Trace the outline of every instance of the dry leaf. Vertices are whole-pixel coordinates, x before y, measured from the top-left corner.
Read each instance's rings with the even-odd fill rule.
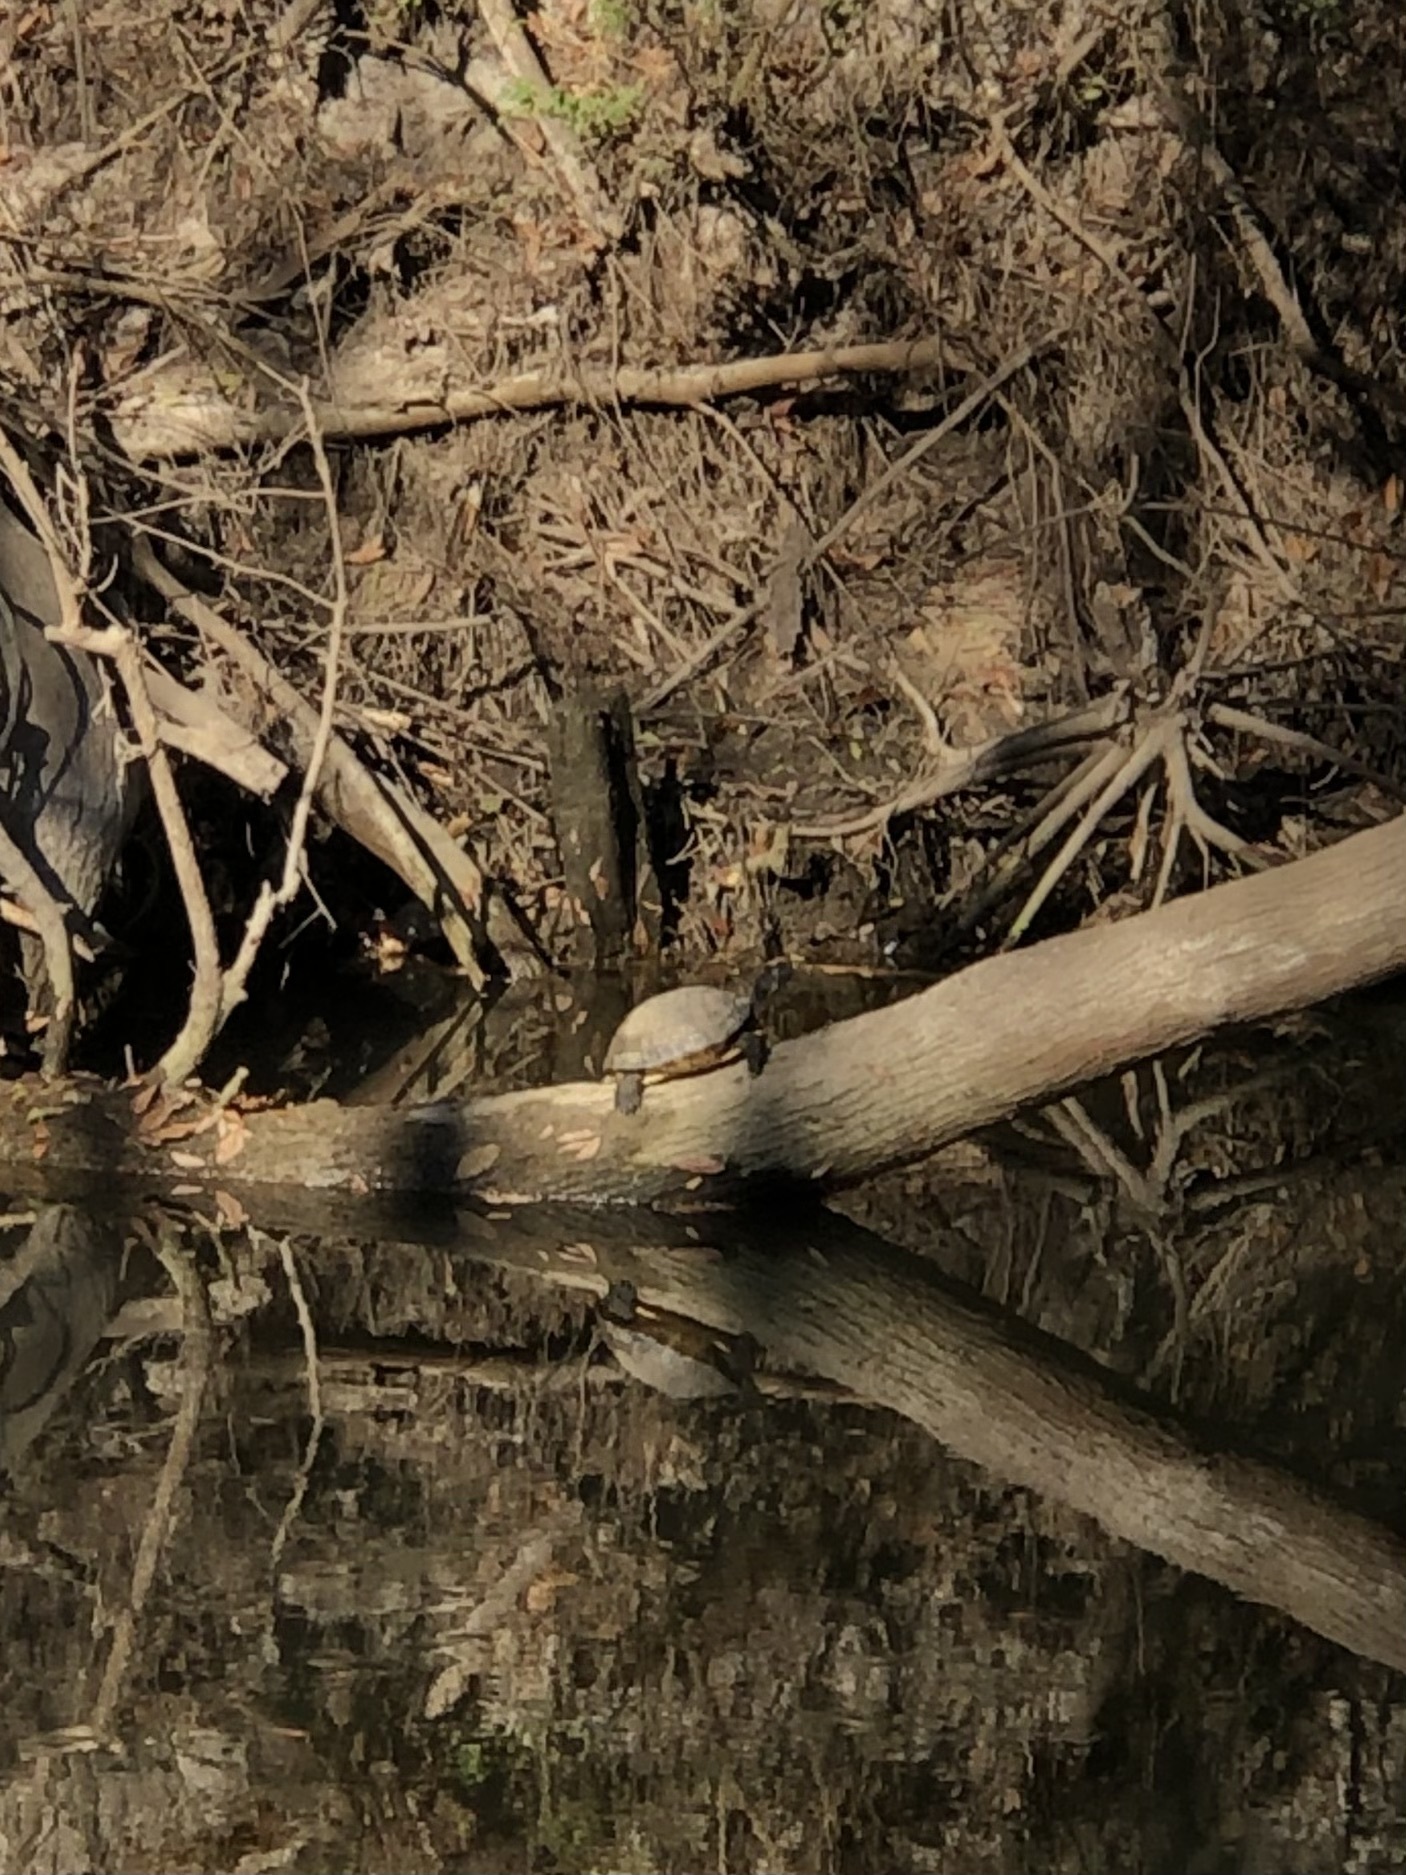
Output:
[[[217,1190],[215,1194],[215,1208],[221,1224],[233,1229],[243,1228],[248,1223],[248,1212],[236,1196],[224,1190]]]
[[[214,1156],[217,1165],[226,1165],[233,1161],[243,1150],[248,1140],[248,1130],[241,1115],[228,1109],[219,1116],[217,1124],[217,1139]]]
[[[550,1566],[527,1587],[523,1597],[523,1606],[527,1613],[548,1613],[554,1608],[561,1589],[574,1585],[580,1579],[576,1573],[554,1564]]]
[[[481,1176],[492,1168],[502,1154],[499,1144],[489,1142],[470,1148],[462,1154],[456,1168],[456,1181],[470,1181]]]

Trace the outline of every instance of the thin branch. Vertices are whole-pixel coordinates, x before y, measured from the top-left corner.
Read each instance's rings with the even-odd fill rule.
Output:
[[[932,702],[908,676],[895,656],[889,660],[888,677],[893,684],[912,706],[922,727],[924,744],[929,756],[938,761],[949,759],[954,751],[943,732]]]
[[[189,1469],[211,1366],[212,1335],[205,1291],[191,1262],[182,1249],[159,1240],[153,1245],[173,1282],[181,1302],[183,1327],[181,1396],[168,1446],[139,1542],[126,1604],[115,1620],[109,1651],[89,1721],[92,1733],[101,1739],[109,1732],[121,1697],[138,1628],[155,1578],[156,1569],[171,1534],[177,1492]]]
[[[561,179],[565,182],[590,235],[600,245],[617,242],[623,232],[621,218],[610,206],[594,167],[583,154],[571,126],[549,108],[553,88],[512,5],[510,0],[478,0],[478,15],[491,36],[506,72],[542,107],[533,114]],[[496,101],[508,116],[503,98]]]
[[[1120,1186],[1131,1203],[1148,1218],[1155,1218],[1163,1208],[1159,1194],[1143,1174],[1092,1119],[1078,1098],[1071,1096],[1045,1110],[1045,1117],[1056,1132],[1099,1180],[1111,1179]]]
[[[1052,327],[1039,338],[1014,350],[967,394],[936,426],[922,435],[866,487],[816,543],[812,560],[821,559],[848,531],[860,514],[866,511],[886,490],[908,473],[933,447],[966,424],[1012,377],[1064,335],[1064,326]]]
[[[965,892],[953,930],[954,936],[968,933],[1012,889],[1017,878],[1124,763],[1127,751],[1117,741],[1095,745],[1081,763],[1044,794],[1026,819],[996,844]]]
[[[225,974],[221,992],[219,1021],[223,1023],[246,995],[248,977],[275,913],[292,902],[299,890],[311,809],[321,782],[331,740],[349,595],[335,488],[306,380],[297,387],[308,427],[308,436],[323,496],[333,568],[334,596],[328,628],[321,709],[290,828],[281,878],[276,888],[265,880],[251,912],[236,957]]]
[[[1191,434],[1203,456],[1215,471],[1252,552],[1270,577],[1284,600],[1295,608],[1306,609],[1303,596],[1288,570],[1284,559],[1271,544],[1265,526],[1260,520],[1228,459],[1205,425],[1189,378],[1183,372],[1179,386],[1179,403]]]
[[[1210,848],[1216,848],[1231,856],[1246,857],[1249,844],[1216,821],[1201,805],[1193,783],[1183,735],[1177,734],[1167,745],[1164,755],[1169,791],[1188,830],[1202,852],[1204,862],[1208,860]]]
[[[862,813],[835,820],[797,823],[790,829],[797,837],[830,840],[876,831],[894,817],[920,810],[949,795],[1076,750],[1091,739],[1104,737],[1128,717],[1129,702],[1126,690],[1120,687],[1087,707],[1040,725],[994,738],[968,749],[954,752],[951,760],[939,769],[923,774],[898,794]]]
[[[290,1243],[285,1234],[278,1238],[279,1255],[299,1325],[303,1348],[304,1370],[311,1423],[292,1492],[281,1515],[270,1549],[270,1564],[275,1569],[304,1502],[325,1425],[320,1382],[319,1354],[315,1327]]]
[[[204,882],[168,754],[161,740],[159,721],[148,691],[139,648],[130,630],[116,623],[103,629],[48,630],[50,640],[71,645],[112,661],[124,689],[141,756],[146,764],[191,935],[194,973],[185,1023],[153,1072],[160,1081],[179,1082],[194,1072],[219,1027],[220,967],[218,940]]]
[[[487,977],[479,956],[487,948],[484,918],[492,913],[484,881],[468,853],[408,794],[370,773],[345,740],[334,735],[326,755],[321,804],[332,820],[397,874],[438,919],[445,936],[472,986],[481,989]],[[301,695],[244,634],[227,622],[213,606],[192,592],[158,560],[147,539],[139,537],[132,548],[135,569],[174,611],[226,654],[285,718],[296,752],[306,747],[309,762],[317,739],[318,719]]]
[[[593,409],[629,405],[691,408],[705,402],[838,376],[917,372],[942,367],[965,369],[948,341],[932,338],[821,348],[716,364],[571,373],[559,367],[524,372],[487,386],[454,384],[455,360],[447,355],[436,363],[434,378],[408,377],[386,389],[384,364],[375,375],[356,379],[339,359],[337,395],[313,406],[323,437],[336,441],[411,434],[514,411],[565,407]],[[256,442],[286,441],[305,419],[289,398],[250,411],[211,381],[176,367],[154,375],[161,391],[154,396],[153,376],[110,408],[110,419],[121,447],[135,460],[169,459]],[[278,373],[260,371],[264,383],[283,383]]]
[[[1258,715],[1220,704],[1211,704],[1206,713],[1207,719],[1221,727],[1293,749],[1366,780],[1396,799],[1400,799],[1403,792],[1401,782],[1327,743],[1305,733],[1273,722]]]

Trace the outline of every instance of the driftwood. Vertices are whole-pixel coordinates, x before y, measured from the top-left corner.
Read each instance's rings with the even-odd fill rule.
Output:
[[[322,1103],[274,1111],[217,1110],[192,1090],[154,1097],[78,1084],[39,1099],[22,1083],[0,1098],[0,1159],[14,1166],[42,1161],[55,1172],[240,1186],[263,1183],[349,1190],[464,1191],[496,1203],[557,1198],[616,1202],[721,1193],[747,1175],[789,1175],[814,1188],[919,1156],[1033,1102],[1224,1026],[1294,1010],[1406,967],[1406,924],[1399,911],[1406,874],[1406,817],[1273,872],[1234,882],[1115,925],[1098,927],[986,961],[911,999],[775,1047],[760,1077],[739,1066],[650,1088],[639,1115],[618,1115],[608,1085],[580,1083],[388,1111]]]

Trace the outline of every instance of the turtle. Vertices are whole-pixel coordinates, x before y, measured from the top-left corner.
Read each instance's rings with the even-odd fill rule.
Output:
[[[640,1305],[632,1283],[613,1283],[601,1305],[597,1330],[623,1372],[663,1395],[679,1401],[706,1399],[756,1391],[751,1379],[758,1351],[750,1336],[717,1334],[694,1319]]]
[[[752,1072],[759,1073],[766,1057],[764,1040],[753,1026],[759,986],[747,991],[693,983],[657,994],[638,1004],[618,1026],[605,1057],[604,1072],[616,1080],[615,1105],[621,1114],[633,1114],[640,1108],[645,1083],[703,1072],[738,1058],[745,1058]]]
[[[685,1401],[734,1396],[741,1390],[739,1378],[730,1371],[726,1347],[693,1322],[661,1318],[636,1326],[603,1319],[600,1325],[601,1337],[622,1370],[632,1378],[673,1400]]]

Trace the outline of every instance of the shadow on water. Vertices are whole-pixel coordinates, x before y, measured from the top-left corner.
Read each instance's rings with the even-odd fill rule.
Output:
[[[12,1227],[0,1306],[5,1500],[0,1865],[10,1869],[863,1870],[1271,1871],[1399,1868],[1406,1704],[1391,1670],[1116,1536],[1049,1490],[1010,1486],[947,1449],[891,1401],[923,1385],[903,1323],[838,1386],[784,1357],[849,1332],[829,1318],[837,1258],[782,1255],[831,1228],[793,1205],[725,1228],[541,1212],[509,1219],[288,1195],[250,1231],[166,1212],[119,1267],[111,1219],[55,1207]],[[1129,1395],[1321,1487],[1348,1510],[1402,1528],[1400,1257],[1406,1013],[1398,990],[1353,1003],[1263,1043],[1189,1054],[850,1195],[843,1210],[891,1247],[884,1281],[919,1268],[1018,1332]],[[86,1730],[135,1592],[141,1605],[110,1724]],[[202,1339],[170,1289],[177,1258],[200,1271],[213,1322]],[[715,1354],[722,1381],[699,1399],[691,1382]],[[174,1476],[171,1456],[193,1397],[199,1409]]]

